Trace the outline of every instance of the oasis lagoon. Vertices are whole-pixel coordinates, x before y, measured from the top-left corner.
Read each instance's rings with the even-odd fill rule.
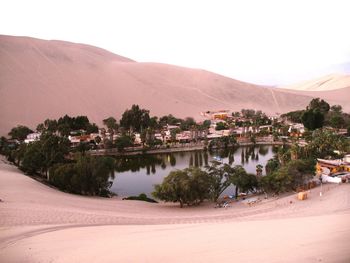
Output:
[[[265,165],[269,159],[273,158],[276,148],[272,146],[262,145],[259,146],[250,146],[227,149],[223,149],[212,151],[196,151],[184,152],[161,154],[126,156],[116,158],[116,164],[115,177],[112,186],[110,190],[119,196],[123,197],[137,195],[144,193],[150,196],[154,189],[154,185],[162,183],[164,177],[166,177],[171,171],[184,169],[192,166],[204,168],[215,160],[232,165],[242,165],[248,173],[256,174],[256,166],[260,164],[265,167]],[[225,190],[224,195],[232,195],[234,192],[234,185]]]

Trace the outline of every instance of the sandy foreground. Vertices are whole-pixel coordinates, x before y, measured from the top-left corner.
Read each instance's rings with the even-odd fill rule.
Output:
[[[123,201],[118,198],[109,199],[84,197],[63,193],[39,183],[23,174],[15,167],[0,161],[0,208],[0,262],[350,262],[350,184],[323,186],[323,197],[319,196],[320,188],[312,189],[307,201],[297,201],[295,194],[275,199],[270,198],[258,204],[251,206],[241,203],[234,203],[226,209],[222,208],[215,209],[211,202],[198,207],[181,209],[175,204],[152,204],[136,201]]]

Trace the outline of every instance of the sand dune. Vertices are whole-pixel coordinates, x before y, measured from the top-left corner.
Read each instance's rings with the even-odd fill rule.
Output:
[[[180,117],[191,116],[200,119],[200,112],[207,110],[227,109],[238,110],[245,108],[260,109],[270,114],[280,113],[305,107],[315,94],[304,94],[300,95],[275,88],[258,86],[242,82],[203,70],[186,68],[157,63],[139,63],[111,53],[105,50],[91,46],[60,41],[48,41],[25,37],[0,36],[0,134],[4,135],[14,126],[21,124],[33,127],[47,118],[57,118],[65,114],[76,115],[86,115],[94,122],[101,124],[102,119],[111,116],[119,118],[125,109],[136,103],[150,110],[153,115],[162,115],[171,113]],[[344,106],[344,96],[333,98],[334,102],[338,102]],[[350,94],[344,93],[348,99]]]
[[[116,198],[110,199],[85,197],[63,193],[42,184],[20,173],[16,168],[1,161],[0,166],[0,204],[0,259],[4,262],[180,262],[337,262],[349,262],[350,230],[349,222],[350,218],[350,184],[324,186],[323,197],[319,196],[319,189],[313,189],[307,201],[297,201],[295,195],[287,196],[277,199],[271,199],[250,207],[241,203],[236,203],[226,209],[215,209],[210,202],[199,207],[181,209],[172,204],[152,204],[136,201],[123,201]]]
[[[336,74],[330,74],[317,79],[315,79],[291,85],[283,86],[281,86],[281,88],[294,90],[307,91],[327,91],[341,89],[346,88],[350,88],[350,75]]]

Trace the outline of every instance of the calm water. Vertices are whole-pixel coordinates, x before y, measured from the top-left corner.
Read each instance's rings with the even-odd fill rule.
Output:
[[[241,165],[250,173],[256,173],[256,165],[260,164],[264,166],[269,159],[273,157],[275,151],[272,146],[258,146],[256,147],[243,147],[227,150],[220,150],[212,153],[201,151],[186,152],[166,154],[150,155],[117,158],[117,165],[114,182],[110,190],[121,196],[139,195],[141,193],[145,193],[150,197],[155,185],[161,183],[164,177],[174,170],[187,168],[191,166],[203,167],[209,164],[215,158],[221,158],[224,163],[229,163],[233,165]],[[229,195],[234,193],[234,186],[227,188],[223,194]]]

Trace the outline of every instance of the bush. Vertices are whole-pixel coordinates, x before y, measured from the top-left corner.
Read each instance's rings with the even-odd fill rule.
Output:
[[[309,179],[313,176],[315,168],[315,162],[311,159],[309,160],[294,160],[287,163],[287,164],[276,169],[267,175],[261,178],[261,186],[265,192],[269,192],[278,194],[279,193],[294,190],[308,182]]]
[[[197,205],[204,201],[205,199],[209,198],[209,193],[210,181],[207,173],[198,168],[192,167],[182,170],[172,171],[168,176],[164,178],[162,184],[155,185],[155,191],[151,194],[156,198],[162,200],[166,202],[179,202],[181,208],[184,204],[191,205]]]
[[[115,144],[118,150],[119,151],[123,151],[124,149],[124,148],[133,146],[133,139],[129,136],[125,135],[123,136],[122,136],[116,139],[116,140]]]
[[[135,200],[144,201],[152,203],[158,203],[157,201],[148,197],[147,196],[145,193],[142,193],[138,196],[130,196],[122,199],[125,200]]]
[[[64,164],[59,164],[54,166],[50,170],[49,182],[53,185],[64,191],[78,194],[107,196],[110,194],[109,189],[113,183],[109,179],[115,175],[113,174],[114,168],[114,159],[110,157],[94,157],[87,155],[85,156],[79,156],[76,163]]]
[[[218,122],[216,125],[215,129],[218,131],[228,129],[228,127],[226,123],[222,122]]]

